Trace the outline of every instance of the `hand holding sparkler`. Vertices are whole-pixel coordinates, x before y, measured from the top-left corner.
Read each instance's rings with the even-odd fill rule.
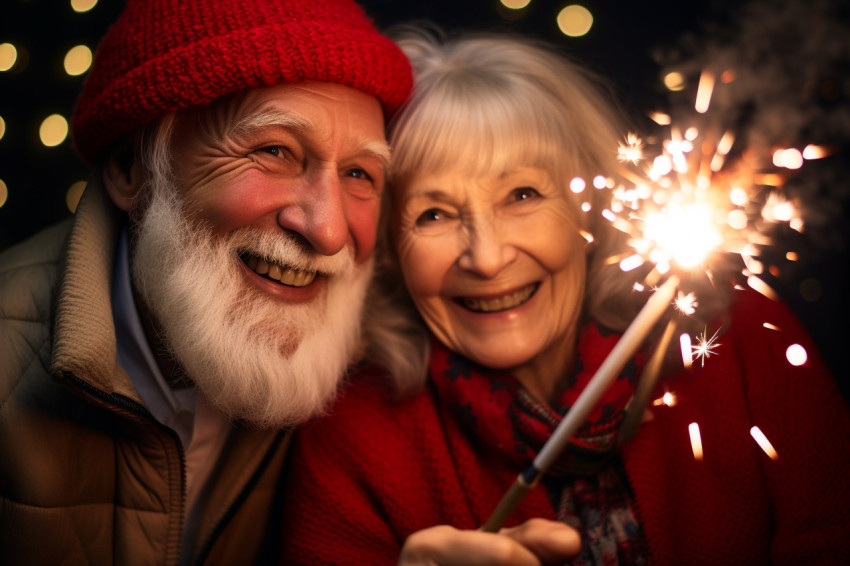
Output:
[[[689,272],[699,267],[712,280],[711,268],[704,265],[711,252],[742,256],[746,266],[744,273],[751,287],[769,296],[773,293],[757,275],[761,274],[762,264],[754,259],[756,245],[770,242],[756,226],[778,220],[790,221],[792,227],[800,227],[786,201],[769,192],[755,216],[752,210],[753,195],[766,185],[778,186],[782,180],[779,176],[757,175],[745,167],[737,168],[735,175],[720,174],[735,138],[728,132],[721,136],[709,135],[700,143],[698,129],[689,128],[683,132],[672,126],[670,138],[662,144],[663,150],[652,162],[648,170],[632,178],[633,186],[615,186],[611,207],[600,212],[613,226],[630,235],[634,254],[620,260],[621,270],[628,271],[648,262],[656,265],[656,272],[667,273],[676,265],[675,273]],[[648,301],[528,468],[521,472],[481,529],[488,532],[496,532],[529,491],[535,486],[583,423],[613,379],[641,344],[671,302],[681,280],[673,273]],[[676,323],[670,322],[642,378],[620,435],[624,440],[633,434],[659,374],[663,355],[672,338]],[[619,152],[621,160],[636,164],[642,160],[643,141],[631,133]],[[700,114],[707,110],[714,84],[714,74],[703,72],[695,107]],[[825,155],[819,148],[808,148],[801,154],[814,159]],[[774,154],[775,166],[791,168],[786,161],[778,161]],[[694,350],[707,356],[708,352],[696,346]],[[689,362],[691,353],[689,345],[685,357]],[[715,145],[705,142],[715,138]]]

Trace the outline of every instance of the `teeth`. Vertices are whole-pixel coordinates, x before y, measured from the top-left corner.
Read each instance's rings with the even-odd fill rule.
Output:
[[[526,302],[535,290],[535,285],[529,285],[523,289],[501,297],[493,299],[463,299],[464,306],[470,310],[482,312],[496,312],[506,310],[517,307]]]
[[[305,271],[283,266],[279,264],[273,263],[253,255],[249,255],[245,261],[250,268],[259,274],[280,282],[286,285],[300,287],[306,286],[313,282],[317,275],[315,271]]]

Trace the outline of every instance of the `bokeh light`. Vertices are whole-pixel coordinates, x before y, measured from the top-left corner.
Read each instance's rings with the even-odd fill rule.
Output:
[[[67,74],[71,76],[78,76],[83,74],[90,68],[93,56],[91,49],[85,45],[77,45],[69,50],[65,56],[64,61],[64,68]]]
[[[698,423],[694,422],[689,425],[689,433],[694,459],[698,461],[703,461],[703,448],[700,431]]]
[[[67,120],[62,116],[58,114],[53,114],[44,119],[39,129],[39,136],[42,143],[48,147],[54,147],[60,145],[67,137],[69,128]]]
[[[6,127],[5,120],[0,115],[0,141],[4,137],[6,129]]]
[[[733,187],[730,192],[730,201],[734,204],[738,206],[743,206],[748,203],[749,197],[745,189],[738,187]]]
[[[2,43],[0,46],[0,71],[8,71],[12,69],[17,61],[18,55],[16,47],[10,43]]]
[[[570,182],[570,188],[572,192],[576,193],[580,193],[584,191],[586,187],[586,183],[583,178],[578,177],[574,177]]]
[[[778,167],[783,167],[789,169],[797,169],[801,168],[804,162],[803,154],[798,150],[794,148],[776,150],[773,155],[773,164]]]
[[[807,359],[807,353],[804,347],[798,344],[793,344],[786,349],[786,357],[790,364],[796,366],[800,366],[806,363]]]
[[[674,71],[666,74],[663,79],[663,83],[667,89],[674,92],[684,90],[686,83],[684,76],[680,72]]]
[[[509,9],[516,10],[522,9],[528,6],[531,0],[501,0],[502,5]]]
[[[593,21],[593,17],[588,9],[580,5],[569,5],[562,9],[557,16],[557,24],[562,33],[570,37],[578,37],[586,35],[592,27]]]
[[[8,198],[8,189],[6,183],[0,178],[0,209],[4,206]]]
[[[97,5],[98,0],[71,0],[70,4],[73,10],[78,13],[83,13],[89,11]]]
[[[87,181],[77,181],[70,186],[66,193],[66,204],[70,213],[75,213],[78,204],[83,192],[87,185]]]

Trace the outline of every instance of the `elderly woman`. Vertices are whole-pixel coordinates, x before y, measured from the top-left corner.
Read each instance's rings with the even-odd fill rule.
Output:
[[[390,129],[394,153],[386,205],[385,263],[373,298],[374,340],[396,342],[394,359],[382,359],[357,373],[330,416],[306,426],[297,441],[283,547],[291,563],[391,564],[444,554],[430,563],[486,563],[497,535],[475,532],[562,419],[646,298],[631,291],[632,282],[605,261],[620,242],[607,225],[581,213],[581,198],[598,198],[595,190],[578,196],[569,189],[570,179],[612,172],[619,130],[601,89],[579,68],[547,49],[514,39],[475,37],[440,42],[420,34],[399,40],[416,72],[415,95]],[[840,479],[850,468],[850,417],[840,394],[799,324],[785,308],[752,293],[738,292],[702,312],[711,319],[725,312],[725,329],[714,356],[688,374],[665,376],[659,387],[677,392],[678,405],[650,408],[632,442],[617,441],[644,357],[640,352],[630,361],[542,482],[520,504],[507,526],[535,518],[562,521],[581,533],[581,550],[573,564],[836,564],[845,559],[843,547],[850,538],[850,491]],[[775,354],[797,341],[811,354],[804,366],[792,368]],[[782,456],[774,462],[753,442],[749,429],[757,424]],[[687,434],[692,422],[701,426],[705,457],[695,460]],[[529,545],[530,552],[545,562],[559,559]],[[764,328],[768,321],[783,332]],[[582,234],[593,233],[593,246]]]

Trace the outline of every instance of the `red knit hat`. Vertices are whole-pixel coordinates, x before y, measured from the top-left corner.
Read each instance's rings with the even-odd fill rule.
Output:
[[[112,143],[164,113],[208,103],[226,94],[251,87],[313,80],[345,84],[375,96],[381,102],[386,116],[391,116],[407,98],[413,82],[408,61],[396,45],[377,31],[360,6],[352,0],[128,0],[125,10],[103,38],[70,123],[75,146],[85,160],[96,163]]]

